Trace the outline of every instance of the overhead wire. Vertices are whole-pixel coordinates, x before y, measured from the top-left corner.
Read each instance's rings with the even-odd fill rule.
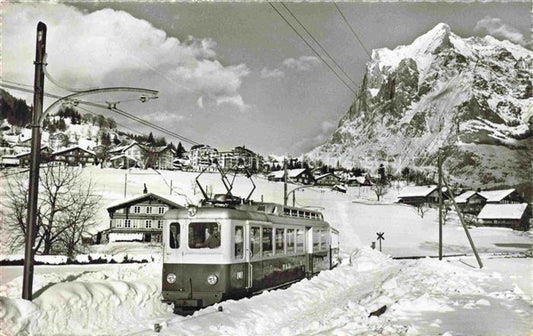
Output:
[[[328,52],[322,45],[313,35],[302,23],[288,7],[284,2],[281,2],[282,5],[296,21],[312,39],[321,49],[331,60],[351,82],[356,88],[358,86],[344,70]]]
[[[337,2],[333,2],[337,10],[343,19],[345,23],[346,23],[350,30],[357,40],[362,47],[369,58],[370,59],[372,58],[371,55],[358,35],[348,21],[336,3]]]
[[[289,26],[300,38],[319,58],[335,75],[352,93],[356,94],[356,91],[342,78],[322,56],[316,50],[298,31],[288,20],[272,3],[273,2],[268,2],[269,4],[276,12]]]

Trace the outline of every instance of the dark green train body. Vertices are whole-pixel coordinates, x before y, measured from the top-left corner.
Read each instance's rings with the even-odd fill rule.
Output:
[[[172,210],[165,214],[163,233],[164,246],[162,288],[163,301],[174,304],[175,312],[180,313],[214,304],[223,300],[240,298],[267,289],[282,287],[299,280],[335,266],[338,259],[338,233],[323,218],[319,212],[269,203],[246,204],[248,205],[191,207],[187,209]]]

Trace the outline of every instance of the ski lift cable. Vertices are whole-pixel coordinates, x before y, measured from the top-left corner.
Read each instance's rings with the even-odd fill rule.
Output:
[[[276,12],[302,40],[319,58],[335,75],[353,94],[356,94],[356,92],[331,66],[316,50],[297,30],[273,4],[272,2],[268,2],[269,4]]]

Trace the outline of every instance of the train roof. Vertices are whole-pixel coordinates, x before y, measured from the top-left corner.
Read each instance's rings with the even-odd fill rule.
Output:
[[[322,213],[308,209],[286,206],[280,204],[259,202],[257,203],[238,205],[234,207],[206,206],[198,207],[194,216],[190,215],[189,209],[174,209],[170,210],[164,215],[164,219],[183,218],[227,219],[250,220],[268,222],[275,224],[284,224],[308,226],[329,226],[329,223],[325,222]]]

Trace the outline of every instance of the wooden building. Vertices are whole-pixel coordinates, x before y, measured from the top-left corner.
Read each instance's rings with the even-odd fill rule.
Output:
[[[315,181],[309,169],[302,168],[300,169],[288,169],[287,172],[288,175],[287,178],[288,181],[294,183],[311,184]],[[283,182],[284,178],[284,170],[280,170],[272,172],[268,175],[268,180],[272,181]]]
[[[437,186],[427,185],[429,186],[412,186],[406,187],[399,192],[398,198],[400,203],[410,204],[411,205],[434,204],[439,202],[439,195]]]
[[[54,152],[50,154],[50,161],[60,162],[64,163],[68,165],[78,165],[80,164],[84,166],[88,164],[95,164],[96,160],[96,154],[90,150],[84,149],[78,146],[67,148],[60,150]]]
[[[166,211],[184,207],[177,202],[184,201],[174,196],[165,196],[153,193],[148,193],[133,197],[123,200],[111,205],[107,208],[110,218],[110,227],[108,233],[108,242],[123,241],[161,242],[161,239],[163,222],[162,218]]]
[[[340,183],[340,178],[334,174],[332,173],[327,173],[322,175],[314,177],[315,183],[315,185],[332,186]]]
[[[529,230],[529,222],[531,215],[531,210],[526,202],[518,204],[486,204],[477,217],[479,221],[482,225],[489,226],[508,227],[513,229],[526,231]]]
[[[486,199],[486,203],[490,203],[495,204],[495,203],[502,204],[519,204],[524,202],[524,200],[518,193],[515,189],[505,189],[501,190],[481,191],[477,192]]]
[[[475,215],[479,214],[479,213],[485,204],[487,200],[485,197],[474,191],[467,191],[462,194],[456,197],[455,196],[455,201],[461,212],[463,213]]]

